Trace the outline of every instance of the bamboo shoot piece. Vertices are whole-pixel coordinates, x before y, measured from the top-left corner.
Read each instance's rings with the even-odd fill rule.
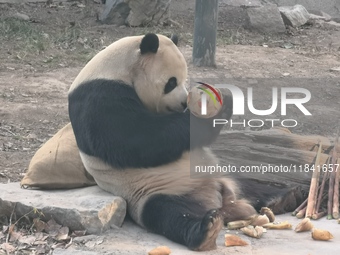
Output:
[[[291,229],[292,227],[292,226],[289,222],[285,221],[286,222],[278,223],[268,223],[262,226],[265,228],[272,229]]]
[[[238,229],[248,226],[251,222],[251,220],[237,220],[239,221],[234,221],[230,222],[227,224],[227,228],[230,230]]]

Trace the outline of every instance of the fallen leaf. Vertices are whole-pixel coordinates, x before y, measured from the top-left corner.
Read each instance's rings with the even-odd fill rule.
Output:
[[[56,223],[54,219],[52,219],[48,221],[45,227],[45,231],[51,236],[54,237],[58,235],[59,234],[59,230],[62,226]]]
[[[2,232],[5,233],[8,231],[9,227],[4,225],[3,228]]]
[[[20,238],[19,237],[19,242],[22,243],[26,244],[31,245],[35,242],[36,238],[32,235],[28,235],[30,236],[24,236]]]
[[[45,241],[49,236],[47,234],[40,232],[39,232],[35,233],[36,242],[37,241]]]
[[[9,240],[10,242],[14,242],[21,238],[22,238],[22,236],[20,232],[15,232],[17,231],[12,230],[10,234],[10,238]]]
[[[42,232],[46,227],[46,223],[38,218],[34,218],[36,219],[33,219],[34,227],[35,227],[37,232]]]
[[[50,249],[48,246],[43,244],[44,245],[39,245],[36,247],[35,254],[48,254],[48,253]]]
[[[86,230],[76,230],[71,234],[72,238],[73,236],[76,237],[85,236],[86,234]]]
[[[1,246],[1,248],[7,252],[7,254],[12,253],[16,250],[11,244],[7,243],[3,243]]]
[[[63,227],[59,229],[59,232],[56,238],[58,241],[65,240],[69,239],[70,238],[68,234],[69,234],[69,228],[67,227]]]

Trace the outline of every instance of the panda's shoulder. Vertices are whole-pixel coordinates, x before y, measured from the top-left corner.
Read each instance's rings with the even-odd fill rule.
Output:
[[[79,97],[84,98],[84,96],[94,98],[100,95],[108,97],[113,96],[117,96],[118,93],[120,96],[129,95],[134,95],[136,94],[134,89],[131,85],[124,82],[120,80],[98,79],[91,79],[93,80],[88,80],[81,83],[74,87],[72,91],[69,92],[69,97],[71,100]]]

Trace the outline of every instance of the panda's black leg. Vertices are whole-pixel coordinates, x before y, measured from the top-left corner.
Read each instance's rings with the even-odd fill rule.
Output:
[[[182,244],[188,247],[189,249],[202,251],[216,249],[216,239],[218,234],[222,228],[223,224],[222,218],[219,214],[217,209],[207,210],[198,202],[186,197],[182,197],[166,195],[156,195],[152,197],[145,203],[142,215],[142,220],[144,225],[147,229],[164,236],[175,242]]]
[[[289,187],[284,185],[278,186],[271,185],[267,183],[260,182],[256,180],[243,178],[238,181],[242,190],[243,196],[247,198],[258,212],[262,207],[270,207],[275,214],[280,214],[292,211],[307,198],[308,193],[304,190],[299,187]]]

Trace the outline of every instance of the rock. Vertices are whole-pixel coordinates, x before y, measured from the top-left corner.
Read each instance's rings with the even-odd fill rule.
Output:
[[[285,24],[294,27],[298,27],[303,25],[307,23],[310,18],[310,14],[309,13],[304,6],[300,5],[297,5],[293,6],[285,6],[279,7],[279,10],[282,16],[283,20]]]
[[[220,4],[225,5],[238,7],[242,6],[243,7],[257,7],[262,6],[262,4],[260,0],[220,0]]]
[[[328,14],[322,11],[318,10],[308,10],[308,11],[310,14],[310,19],[321,19],[327,21],[325,22],[331,21],[332,17]]]
[[[333,17],[340,17],[340,1],[338,0],[266,0],[268,3],[268,1],[276,4],[279,6],[293,6],[297,4],[301,4],[302,5],[308,10],[321,10],[327,13]]]
[[[99,20],[104,23],[109,24],[124,25],[127,17],[128,17],[130,11],[130,7],[129,6],[126,2],[125,0],[106,0],[103,10],[99,16]]]
[[[330,29],[334,29],[339,30],[340,28],[340,23],[336,22],[332,20],[333,21],[328,22],[324,22],[323,26],[326,28]]]
[[[325,17],[313,14],[310,14],[310,19],[308,20],[321,20],[325,21]]]
[[[29,21],[30,19],[30,17],[28,15],[20,13],[16,12],[18,13],[16,13],[12,16],[17,19],[25,21]]]
[[[73,240],[74,243],[77,243],[84,244],[92,240],[94,240],[98,237],[95,235],[86,235],[84,236],[74,237]]]
[[[53,255],[99,255],[100,253],[92,251],[77,250],[73,248],[64,249],[58,248],[53,251]]]
[[[335,67],[330,69],[331,72],[340,72],[340,65],[339,67]]]
[[[30,218],[37,218],[39,215],[33,213],[34,208],[43,213],[44,216],[40,216],[41,220],[47,221],[52,218],[59,224],[69,227],[72,230],[86,230],[86,234],[98,234],[112,227],[116,228],[121,226],[125,217],[126,211],[126,202],[122,199],[104,191],[97,186],[68,190],[39,190],[21,189],[19,183],[12,183],[8,184],[0,184],[0,215],[5,215],[9,216],[15,207],[16,218],[28,214]]]
[[[339,31],[340,29],[340,23],[338,23],[332,20],[333,21],[326,22],[323,20],[315,20],[315,24],[316,24],[323,28],[323,29],[330,30],[335,30]]]
[[[332,18],[332,21],[339,23],[340,23],[340,18]]]
[[[156,25],[162,23],[166,23],[169,19],[169,7],[171,0],[106,0],[103,10],[99,15],[98,19],[102,22],[108,24],[115,24],[119,26],[124,25],[133,26]]]
[[[282,33],[286,31],[286,29],[283,21],[277,6],[275,5],[264,5],[266,6],[251,8],[247,8],[247,27],[251,29],[254,29],[260,31],[264,33]]]
[[[130,26],[137,26],[154,25],[167,22],[169,18],[169,7],[171,0],[129,0],[129,6],[131,10],[126,22]]]

